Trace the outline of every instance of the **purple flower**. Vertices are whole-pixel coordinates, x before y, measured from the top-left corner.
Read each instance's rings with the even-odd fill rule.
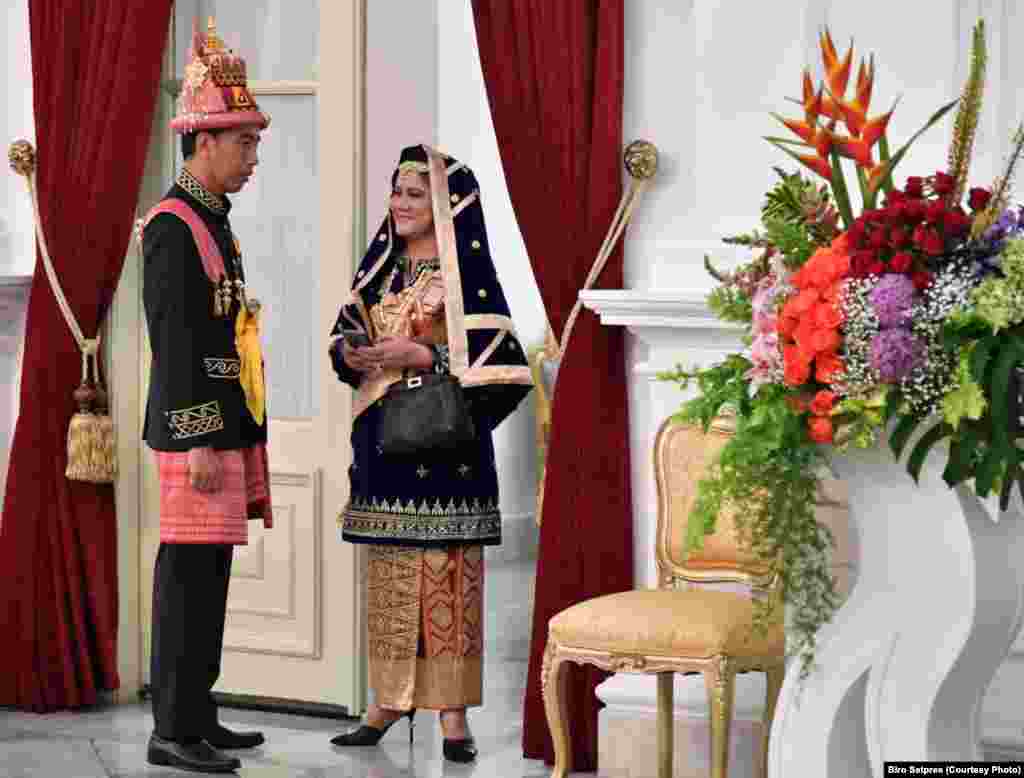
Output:
[[[1024,226],[1024,207],[1017,209],[1009,208],[1003,211],[998,218],[985,232],[982,237],[984,241],[994,244],[1000,244],[1006,239],[1020,233]]]
[[[871,366],[877,371],[882,382],[887,383],[896,383],[909,374],[923,356],[924,346],[907,328],[892,328],[879,331],[871,340]]]
[[[879,321],[880,327],[884,329],[902,326],[909,323],[911,308],[914,302],[915,288],[909,277],[901,274],[884,274],[870,293],[869,298]]]

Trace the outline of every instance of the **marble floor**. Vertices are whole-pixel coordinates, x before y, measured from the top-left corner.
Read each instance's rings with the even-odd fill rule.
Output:
[[[444,762],[441,752],[441,736],[436,714],[418,716],[412,747],[408,742],[406,722],[399,722],[377,748],[340,750],[328,742],[333,735],[355,726],[357,722],[221,708],[221,721],[232,728],[264,730],[268,742],[260,748],[236,752],[244,764],[236,774],[245,778],[435,778],[439,776],[487,778],[546,778],[551,772],[542,762],[521,759],[521,707],[525,676],[532,597],[533,562],[492,563],[488,568],[486,638],[485,705],[470,712],[470,723],[481,753],[474,765],[461,765]],[[152,728],[151,710],[143,704],[125,704],[76,713],[33,715],[0,708],[0,778],[150,778],[195,775],[170,768],[147,765],[146,744]]]

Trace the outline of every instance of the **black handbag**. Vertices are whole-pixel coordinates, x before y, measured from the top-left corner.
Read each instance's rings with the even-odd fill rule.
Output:
[[[475,440],[476,433],[469,406],[458,378],[449,374],[431,373],[402,379],[391,385],[382,399],[379,443],[384,454],[407,455],[432,450],[448,450]]]

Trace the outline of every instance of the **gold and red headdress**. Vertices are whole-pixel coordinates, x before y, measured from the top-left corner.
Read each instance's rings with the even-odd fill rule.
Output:
[[[205,36],[194,26],[188,63],[185,67],[179,103],[179,113],[170,123],[175,132],[186,133],[209,129],[223,129],[254,124],[263,130],[270,125],[270,117],[260,110],[248,89],[246,63],[238,54],[226,47],[217,34],[214,18],[210,17]]]

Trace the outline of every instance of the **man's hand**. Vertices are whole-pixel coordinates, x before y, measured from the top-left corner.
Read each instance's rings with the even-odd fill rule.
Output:
[[[222,487],[222,468],[220,460],[215,451],[209,446],[190,449],[188,457],[188,471],[191,486],[201,493],[214,493]]]

